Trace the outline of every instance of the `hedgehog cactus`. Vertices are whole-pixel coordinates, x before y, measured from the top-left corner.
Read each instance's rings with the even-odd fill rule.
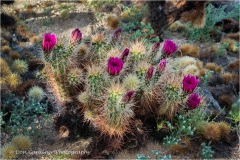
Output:
[[[129,123],[130,118],[134,116],[134,113],[131,107],[132,106],[131,99],[131,98],[134,93],[133,91],[128,92],[127,93],[122,85],[123,84],[112,84],[110,88],[108,88],[108,97],[104,106],[104,111],[106,115],[106,121],[104,122],[108,122],[108,127],[111,128],[109,132],[113,131],[117,131],[114,133],[117,134],[117,136],[120,136],[119,132],[119,130],[124,131],[124,132],[127,131],[127,127]],[[112,134],[114,134],[113,133],[109,133]]]
[[[83,115],[85,121],[89,122],[92,126],[106,135],[123,138],[126,132],[132,131],[130,125],[136,116],[142,116],[146,118],[151,112],[156,116],[168,114],[172,116],[177,112],[173,109],[186,105],[186,102],[180,104],[180,101],[184,101],[188,95],[184,92],[190,93],[189,88],[189,84],[184,81],[182,85],[182,70],[177,70],[175,65],[172,61],[171,55],[176,51],[177,47],[173,41],[166,41],[163,47],[163,55],[158,52],[160,47],[159,41],[149,48],[150,45],[141,40],[136,41],[129,47],[116,42],[121,32],[121,29],[116,30],[112,39],[105,39],[104,33],[97,33],[92,37],[91,44],[78,44],[82,38],[81,31],[77,29],[72,32],[69,45],[65,47],[61,44],[54,45],[50,45],[50,42],[43,43],[46,47],[44,52],[51,53],[44,69],[41,71],[43,76],[47,79],[49,87],[58,100],[63,103],[68,99],[73,100],[72,97],[76,97],[81,105],[83,112],[78,114]],[[196,87],[199,81],[194,79],[194,87],[190,88],[192,92]],[[80,82],[84,88],[79,90]],[[76,90],[75,93],[70,92],[72,88]],[[193,100],[189,101],[189,105],[193,105]],[[170,58],[162,59],[167,56]],[[75,48],[78,48],[75,53]]]
[[[81,31],[77,28],[72,32],[72,35],[70,41],[71,44],[75,44],[81,42],[82,36],[82,35]]]
[[[26,61],[22,60],[18,60],[18,59],[14,61],[12,65],[12,70],[17,73],[21,75],[27,72],[28,70],[28,63],[27,65]]]
[[[82,79],[82,71],[80,69],[76,68],[72,69],[71,69],[67,75],[67,79],[70,84],[72,85],[76,85],[80,83]]]
[[[88,68],[88,83],[90,90],[91,95],[93,96],[97,96],[103,91],[103,87],[105,83],[103,77],[103,72],[101,67],[100,66],[96,66],[94,65]]]

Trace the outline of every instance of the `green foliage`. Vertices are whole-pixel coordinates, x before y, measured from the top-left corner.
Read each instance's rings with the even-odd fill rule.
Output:
[[[53,24],[53,20],[50,16],[49,18],[45,18],[41,20],[43,26],[51,26],[49,25]]]
[[[58,8],[62,10],[68,9],[72,7],[72,5],[71,4],[67,5],[69,4],[60,4]]]
[[[63,10],[60,12],[60,18],[64,19],[68,19],[69,17],[69,10],[67,9]]]
[[[197,128],[193,125],[192,120],[191,118],[187,117],[187,115],[178,115],[177,118],[176,122],[174,126],[168,121],[166,123],[170,130],[171,135],[169,136],[164,137],[163,141],[163,145],[168,146],[170,146],[174,144],[177,144],[181,137],[188,136],[193,136],[194,132],[196,129]]]
[[[170,147],[171,146],[177,144],[178,144],[178,142],[182,139],[176,138],[175,138],[172,136],[168,136],[164,137],[163,141],[163,145],[166,146]]]
[[[238,123],[240,120],[240,108],[239,107],[240,103],[240,99],[238,99],[238,101],[232,104],[232,107],[230,111],[229,110],[229,115],[230,113],[231,117],[227,117],[227,118],[232,120],[236,127],[237,128],[238,127]]]
[[[36,129],[36,125],[31,124],[34,120],[38,119],[38,115],[42,115],[46,114],[47,110],[47,103],[49,102],[43,103],[38,102],[33,99],[29,99],[29,100],[25,102],[24,98],[22,99],[17,98],[15,95],[10,93],[5,101],[3,101],[3,114],[5,111],[6,113],[3,116],[3,120],[5,115],[7,115],[6,108],[7,107],[12,106],[12,108],[10,118],[8,122],[6,122],[8,130],[9,128],[11,132],[11,134],[17,134],[22,131],[23,133],[28,131],[29,126],[31,128],[35,127]],[[30,134],[34,134],[34,129],[31,129],[31,130]]]
[[[129,19],[127,23],[120,22],[119,25],[122,29],[122,31],[126,32],[130,32],[128,33],[132,35],[130,37],[129,35],[129,40],[134,40],[142,38],[146,38],[146,40],[148,35],[154,34],[154,30],[152,28],[150,23],[146,24],[141,22],[143,17],[147,10],[147,6],[146,5],[141,7],[142,8],[138,8],[134,5],[130,6],[132,7],[128,7],[124,6],[123,8],[124,12],[128,14],[128,19]],[[153,43],[159,41],[159,37],[155,37],[157,38],[151,38],[153,39],[148,38],[149,42]]]
[[[108,4],[116,4],[120,3],[120,0],[84,0],[83,3],[87,6],[92,9],[96,9],[97,10],[101,8],[103,6],[101,5]]]
[[[50,8],[44,8],[43,14],[46,16],[50,15],[52,9]]]
[[[219,57],[220,56],[223,55],[223,54],[226,50],[227,46],[228,48],[229,43],[226,43],[226,42],[222,44],[218,49],[216,53]]]
[[[204,86],[206,86],[208,82],[210,77],[214,72],[215,71],[207,70],[204,76],[200,78],[202,83],[203,83]]]
[[[161,152],[160,151],[152,150],[152,154],[156,155],[155,156],[155,160],[171,160],[172,159],[171,155],[165,155],[161,156]],[[146,156],[142,154],[137,154],[136,160],[147,160],[152,158],[150,156]]]
[[[211,147],[210,144],[210,142],[207,146],[205,142],[204,141],[201,145],[202,148],[200,154],[203,159],[212,159],[213,158],[213,154],[214,152]]]
[[[50,26],[53,22],[53,20],[50,15],[51,14],[51,10],[53,9],[49,8],[44,8],[43,15],[46,16],[42,19],[41,20],[43,26]]]
[[[0,127],[5,124],[5,122],[3,118],[7,113],[4,114],[3,112],[0,112]]]
[[[143,16],[146,12],[147,11],[147,7],[146,5],[141,7],[142,8],[138,8],[134,5],[130,6],[132,7],[128,7],[124,6],[123,8],[124,12],[128,13],[129,23],[125,24],[122,22],[119,23],[119,25],[122,29],[124,31],[130,31],[130,32],[141,26],[141,21]]]
[[[193,28],[193,26],[189,26],[190,28],[191,29],[187,30],[187,34],[192,41],[211,41],[210,31],[216,30],[215,24],[220,21],[224,19],[232,18],[237,19],[235,18],[239,17],[239,7],[240,3],[237,3],[237,5],[234,5],[234,9],[231,11],[227,13],[224,11],[227,6],[226,5],[218,8],[215,8],[210,2],[206,8],[206,17],[205,26],[202,28]]]
[[[147,25],[143,23],[141,23],[140,28],[141,29],[135,30],[137,31],[133,33],[130,38],[132,40],[143,38],[147,38],[147,36],[154,34],[154,30],[152,28],[150,23],[147,24]],[[159,41],[159,37],[155,37],[157,38],[149,39],[149,42],[153,42],[151,43],[157,42]]]

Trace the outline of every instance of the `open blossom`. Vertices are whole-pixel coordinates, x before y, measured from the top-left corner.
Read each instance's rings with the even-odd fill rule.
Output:
[[[120,59],[124,62],[125,62],[130,51],[129,48],[126,48],[122,53],[120,57]]]
[[[81,32],[77,27],[72,33],[70,41],[71,44],[75,44],[81,41],[82,37],[82,33]]]
[[[166,66],[166,59],[162,59],[159,63],[157,67],[157,71],[160,73],[162,73],[164,70]]]
[[[154,67],[152,65],[148,70],[145,77],[146,81],[150,81],[152,78],[154,70]]]
[[[117,57],[110,57],[108,61],[108,70],[109,74],[114,76],[119,75],[119,74],[123,67],[123,61]]]
[[[117,41],[119,37],[122,30],[123,29],[119,28],[114,32],[113,38],[112,36],[113,41]]]
[[[135,92],[134,90],[131,90],[129,91],[128,92],[124,94],[123,98],[123,102],[127,103],[128,101],[129,103],[132,97]]]
[[[159,50],[160,46],[160,42],[156,42],[152,47],[152,52],[157,53]]]
[[[167,39],[168,40],[165,40],[162,50],[162,53],[165,55],[169,56],[173,55],[173,54],[177,49],[178,48],[176,44],[174,44],[176,43],[172,41]]]
[[[183,86],[183,90],[184,92],[189,94],[192,93],[197,86],[199,82],[199,79],[196,78],[196,76],[191,76],[189,73],[186,77],[185,75],[182,82]]]
[[[45,53],[50,53],[56,44],[57,40],[56,36],[55,34],[47,33],[45,34],[44,34],[42,43],[42,47]]]
[[[198,107],[200,103],[201,99],[198,94],[194,93],[193,92],[190,96],[189,94],[188,101],[188,105],[189,109],[194,109]]]

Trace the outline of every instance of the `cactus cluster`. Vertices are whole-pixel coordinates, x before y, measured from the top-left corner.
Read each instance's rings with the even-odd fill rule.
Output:
[[[18,52],[12,51],[12,50],[8,45],[4,45],[1,49],[1,50],[4,54],[8,54],[5,56],[0,58],[0,65],[1,71],[0,80],[0,84],[4,86],[0,88],[4,88],[8,89],[6,91],[14,90],[22,81],[22,77],[27,71],[28,73],[28,65],[26,60],[21,59],[20,60],[21,56]],[[6,40],[5,44],[7,42]]]
[[[9,143],[3,146],[2,150],[1,148],[3,158],[6,159],[16,159],[18,155],[17,156],[17,151],[28,151],[30,148],[32,144],[32,142],[30,138],[27,136],[19,135],[14,137],[13,137],[12,141]]]
[[[44,92],[42,88],[37,86],[35,86],[31,88],[28,92],[28,97],[31,98],[35,99],[36,101],[40,101],[43,97],[44,96]]]
[[[131,130],[131,125],[137,117],[141,117],[165,115],[170,119],[182,108],[189,110],[194,109],[199,105],[201,99],[197,94],[193,92],[197,85],[198,81],[195,76],[184,77],[181,70],[176,70],[178,64],[173,60],[172,56],[177,50],[177,45],[171,40],[166,40],[161,48],[160,42],[153,44],[140,39],[133,42],[130,47],[118,41],[120,36],[124,39],[120,28],[113,33],[112,39],[105,39],[104,33],[96,33],[92,38],[92,42],[90,45],[82,42],[82,34],[79,29],[75,29],[72,33],[68,47],[56,42],[56,35],[52,34],[45,34],[43,40],[43,54],[46,62],[45,67],[41,73],[45,77],[48,82],[49,86],[59,101],[63,104],[68,100],[73,101],[72,97],[76,97],[82,107],[85,120],[88,122],[103,134],[112,137],[117,137],[121,138]],[[189,64],[194,63],[197,67],[197,62],[193,57]],[[69,92],[73,88],[77,88],[75,92]],[[186,79],[188,82],[185,86]],[[83,89],[77,90],[79,87]]]

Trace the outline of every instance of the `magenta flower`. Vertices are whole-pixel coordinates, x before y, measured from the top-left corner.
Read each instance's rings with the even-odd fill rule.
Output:
[[[123,29],[119,28],[114,32],[114,34],[112,38],[113,41],[117,41],[119,37],[122,30]]]
[[[124,62],[125,62],[130,51],[127,47],[122,53],[120,57],[120,59]]]
[[[159,63],[157,67],[157,71],[160,73],[162,73],[164,70],[166,66],[166,59],[162,59]]]
[[[72,33],[70,41],[71,44],[75,44],[80,42],[82,38],[82,34],[80,30],[77,28],[72,32]]]
[[[152,52],[157,53],[159,50],[160,46],[160,42],[156,42],[152,47]]]
[[[198,107],[200,103],[201,99],[198,94],[194,93],[193,92],[190,96],[189,94],[188,101],[188,106],[190,109],[194,109]]]
[[[130,102],[130,101],[132,97],[135,92],[134,90],[132,90],[128,91],[128,92],[124,94],[122,101],[126,103]]]
[[[145,77],[146,81],[150,81],[152,79],[154,68],[152,65],[148,70]]]
[[[182,82],[183,84],[183,88],[184,92],[189,94],[192,93],[197,86],[199,82],[199,79],[196,78],[196,76],[191,76],[189,73],[186,77],[185,75]]]
[[[162,51],[162,53],[168,56],[174,55],[173,54],[177,49],[178,48],[176,44],[174,44],[176,43],[172,41],[167,39],[168,40],[165,40]]]
[[[108,61],[108,70],[109,74],[114,76],[119,75],[119,74],[123,67],[123,61],[117,57],[110,57]]]
[[[44,34],[42,43],[42,47],[45,53],[50,53],[54,47],[57,41],[57,39],[55,34],[47,33],[48,34]]]

